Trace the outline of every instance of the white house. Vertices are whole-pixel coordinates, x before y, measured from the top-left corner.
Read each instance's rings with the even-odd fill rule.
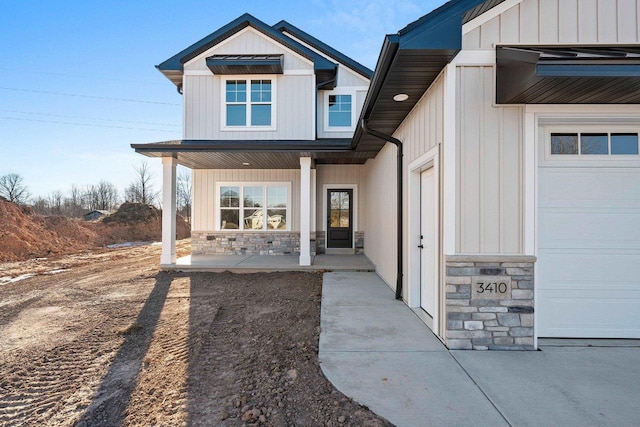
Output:
[[[158,66],[183,91],[185,110],[184,140],[134,146],[140,153],[164,158],[166,210],[174,205],[175,166],[178,162],[194,170],[194,251],[225,252],[225,245],[259,253],[272,253],[275,241],[308,265],[313,251],[364,252],[376,266],[376,271],[451,349],[535,349],[540,337],[640,338],[640,0],[452,0],[385,39],[373,77],[363,67],[286,22],[269,27],[247,14]],[[161,263],[176,262],[170,216]]]

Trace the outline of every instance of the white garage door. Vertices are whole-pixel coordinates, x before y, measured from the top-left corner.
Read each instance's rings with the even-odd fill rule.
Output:
[[[618,155],[608,136],[608,147],[595,147],[599,154],[572,152],[574,144],[570,141],[570,153],[551,157],[548,146],[540,162],[539,175],[538,253],[536,287],[538,337],[640,338],[640,168],[632,152]],[[576,135],[578,151],[587,150],[581,136]],[[547,143],[556,136],[549,133],[545,139]],[[568,150],[555,144],[554,150]]]

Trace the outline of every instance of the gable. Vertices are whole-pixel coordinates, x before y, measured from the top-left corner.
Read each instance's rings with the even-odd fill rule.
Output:
[[[251,27],[248,27],[210,48],[184,64],[185,71],[200,70],[208,70],[205,59],[213,55],[262,54],[277,54],[284,55],[284,70],[314,70],[313,62],[270,38]]]
[[[463,49],[491,49],[498,44],[543,44],[547,45],[560,44],[634,44],[640,42],[640,1],[636,0],[524,0],[518,1],[508,0],[492,10],[494,14],[501,6],[512,4],[510,8],[503,10],[499,14],[484,22],[481,15],[463,26]],[[492,11],[485,13],[490,16]]]

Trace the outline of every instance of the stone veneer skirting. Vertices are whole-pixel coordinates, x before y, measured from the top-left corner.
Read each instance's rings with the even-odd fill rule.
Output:
[[[192,243],[192,253],[196,255],[211,254],[245,254],[268,255],[299,255],[299,232],[256,232],[234,231],[218,232],[195,231],[191,233]],[[325,254],[325,232],[311,232],[311,255]],[[355,254],[364,254],[364,232],[355,232]]]
[[[300,251],[300,232],[249,232],[241,231],[235,232],[231,231],[221,232],[197,232],[192,232],[192,253],[197,255],[208,254],[242,254],[265,255],[299,255]],[[315,233],[311,233],[311,255],[315,255]]]
[[[446,259],[446,326],[445,339],[448,349],[501,350],[534,350],[534,264],[537,258],[530,256],[448,255]],[[490,298],[496,294],[484,292],[480,294],[478,285],[473,285],[474,281],[478,283],[511,283],[509,289],[497,298]],[[508,288],[505,284],[502,289]]]

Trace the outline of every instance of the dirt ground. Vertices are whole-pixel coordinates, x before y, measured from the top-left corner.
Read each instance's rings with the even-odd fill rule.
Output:
[[[272,426],[389,426],[387,422],[341,394],[322,375],[317,357],[322,275],[307,273],[234,274],[228,273],[169,273],[157,271],[160,247],[149,245],[68,256],[55,260],[44,259],[0,265],[0,425],[93,426],[139,425],[176,426],[180,425],[211,426],[267,425]],[[180,241],[178,253],[188,251],[189,241]]]

